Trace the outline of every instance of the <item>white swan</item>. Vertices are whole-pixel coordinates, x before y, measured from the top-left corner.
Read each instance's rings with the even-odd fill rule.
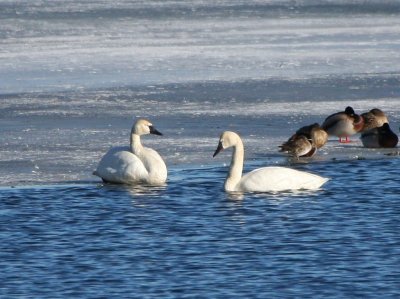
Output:
[[[222,150],[233,146],[233,154],[229,172],[224,185],[225,191],[242,191],[265,192],[274,192],[288,190],[293,190],[306,189],[313,190],[317,189],[329,180],[314,174],[283,167],[265,167],[254,170],[246,174],[242,177],[244,154],[244,147],[241,139],[238,134],[228,131],[222,132],[222,134],[217,148],[213,156],[214,157]]]
[[[93,174],[102,178],[106,182],[127,184],[144,183],[154,185],[160,185],[166,182],[167,176],[167,168],[162,158],[155,150],[141,146],[140,135],[150,134],[163,135],[157,131],[149,121],[144,119],[139,119],[134,124],[131,131],[130,143],[130,147],[126,146],[112,147],[103,157],[99,163],[97,169]]]

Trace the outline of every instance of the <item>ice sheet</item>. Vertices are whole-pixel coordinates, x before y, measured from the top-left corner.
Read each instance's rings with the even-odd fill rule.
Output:
[[[400,20],[399,16],[400,6],[396,1],[369,1],[361,4],[357,1],[330,1],[322,4],[317,1],[234,1],[216,1],[212,3],[201,1],[89,1],[72,0],[65,2],[43,1],[0,1],[0,61],[1,93],[66,90],[119,86],[217,80],[232,81],[251,79],[267,79],[279,77],[294,79],[333,75],[398,73],[400,57]]]
[[[383,109],[388,115],[394,130],[398,133],[400,87],[400,4],[396,1],[326,1],[212,1],[80,1],[10,1],[0,0],[0,141],[0,185],[58,182],[95,179],[91,174],[102,154],[112,145],[128,144],[131,125],[136,117],[148,117],[166,136],[145,136],[143,143],[159,150],[171,167],[198,167],[212,163],[229,163],[228,153],[211,160],[220,133],[226,129],[238,131],[245,141],[247,159],[251,162],[288,163],[276,148],[300,126],[321,121],[328,115],[351,105],[359,113],[375,107]],[[359,141],[343,147],[332,140],[314,159],[324,161],[334,158],[349,158],[382,156],[383,152],[361,149]]]

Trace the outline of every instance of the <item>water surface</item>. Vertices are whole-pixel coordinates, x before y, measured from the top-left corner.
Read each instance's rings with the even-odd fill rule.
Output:
[[[324,120],[326,116],[352,105],[358,114],[377,107],[385,111],[394,131],[398,133],[400,105],[400,7],[397,1],[281,1],[183,1],[27,1],[0,0],[0,298],[7,298],[336,298],[400,298],[399,175],[399,149],[364,149],[357,134],[350,144],[339,144],[334,137],[313,158],[294,161],[277,152],[278,146],[300,127]],[[168,165],[169,177],[166,185],[159,188],[104,185],[92,173],[103,154],[113,145],[127,145],[132,122],[139,117],[148,117],[165,136],[145,136],[142,143],[159,151]],[[320,190],[269,194],[227,194],[222,189],[230,158],[229,150],[212,159],[220,132],[231,129],[242,136],[246,152],[245,171],[268,165],[282,165],[331,178]]]
[[[84,184],[1,189],[1,216],[2,222],[0,263],[2,269],[1,292],[4,297],[24,297],[59,298],[63,297],[90,298],[113,295],[122,298],[187,297],[268,297],[283,298],[299,296],[326,297],[375,298],[378,292],[389,298],[398,298],[400,243],[398,217],[400,207],[398,197],[400,186],[395,170],[399,164],[397,159],[329,163],[300,167],[306,170],[312,170],[332,178],[321,191],[296,193],[229,195],[221,190],[226,169],[215,168],[180,170],[172,171],[169,186],[152,189]]]

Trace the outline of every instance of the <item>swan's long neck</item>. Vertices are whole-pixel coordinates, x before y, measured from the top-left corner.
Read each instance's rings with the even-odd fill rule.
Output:
[[[167,175],[167,171],[166,166],[164,162],[161,157],[157,158],[156,154],[151,154],[150,150],[142,146],[140,138],[140,135],[132,133],[131,136],[131,143],[130,141],[131,152],[137,156],[142,162],[148,173],[147,183],[153,184],[164,183],[166,179]]]
[[[140,137],[141,136],[132,132],[131,134],[130,141],[130,149],[132,153],[138,156],[140,156],[140,154],[142,151],[143,147],[141,143]]]
[[[225,182],[225,186],[224,187],[226,191],[236,191],[236,188],[242,176],[244,157],[244,149],[242,141],[239,138],[235,146],[233,146],[233,151],[231,163],[227,178]]]

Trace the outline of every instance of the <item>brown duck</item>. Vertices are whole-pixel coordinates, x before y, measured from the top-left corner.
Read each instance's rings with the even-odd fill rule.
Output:
[[[359,132],[364,132],[374,128],[383,126],[383,124],[388,123],[389,123],[388,119],[384,112],[378,108],[374,108],[368,112],[361,114],[364,120],[364,124],[362,130]]]

